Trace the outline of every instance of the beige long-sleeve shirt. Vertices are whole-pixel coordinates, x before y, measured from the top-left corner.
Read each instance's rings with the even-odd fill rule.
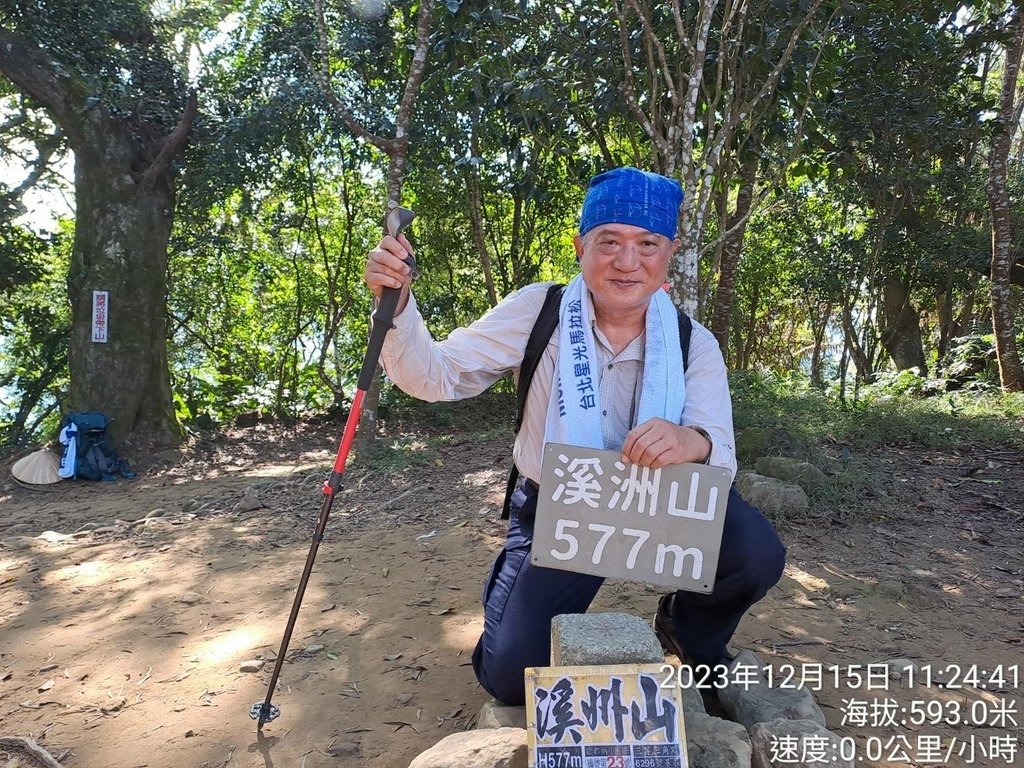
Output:
[[[475,323],[455,330],[445,341],[434,341],[412,296],[385,339],[381,360],[389,378],[406,393],[427,401],[457,400],[477,395],[510,371],[518,375],[526,344],[550,283],[537,283],[513,292]],[[694,321],[685,383],[686,393],[681,425],[702,427],[711,437],[712,450],[708,463],[736,473],[732,408],[725,367],[717,341],[707,328]],[[600,402],[602,406],[602,433],[606,449],[619,450],[633,423],[639,402],[645,344],[643,333],[616,356],[597,326],[593,326],[600,365]],[[523,476],[536,480],[540,478],[546,416],[558,356],[559,334],[555,330],[531,381],[522,426],[513,447],[513,458]]]

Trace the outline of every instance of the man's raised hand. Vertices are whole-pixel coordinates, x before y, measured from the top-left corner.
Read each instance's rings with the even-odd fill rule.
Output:
[[[395,314],[399,314],[404,308],[408,300],[409,285],[412,279],[412,269],[404,260],[413,254],[413,248],[403,233],[396,238],[388,235],[383,238],[375,249],[371,250],[368,257],[364,274],[365,281],[378,303],[385,288],[401,289],[402,293]]]

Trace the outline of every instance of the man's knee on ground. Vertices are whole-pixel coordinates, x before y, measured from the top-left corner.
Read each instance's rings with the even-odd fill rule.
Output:
[[[548,663],[546,659],[540,662],[526,659],[522,653],[516,653],[508,648],[505,652],[487,653],[482,655],[477,671],[478,678],[482,686],[496,699],[504,704],[515,705],[523,705],[525,698],[524,669],[530,666],[544,666]]]

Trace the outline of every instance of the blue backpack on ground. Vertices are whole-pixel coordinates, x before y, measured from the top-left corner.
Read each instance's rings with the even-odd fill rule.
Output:
[[[73,412],[66,415],[62,422],[60,441],[65,447],[61,459],[59,473],[62,477],[68,478],[72,477],[93,480],[114,480],[117,473],[128,479],[135,476],[128,470],[128,462],[117,455],[107,443],[107,430],[110,420],[101,412]]]

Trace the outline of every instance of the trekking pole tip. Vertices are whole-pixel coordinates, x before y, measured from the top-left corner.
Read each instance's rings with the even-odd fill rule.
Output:
[[[250,708],[249,712],[250,718],[258,721],[257,731],[260,731],[265,723],[272,721],[280,715],[280,710],[277,706],[260,701],[253,704]]]

